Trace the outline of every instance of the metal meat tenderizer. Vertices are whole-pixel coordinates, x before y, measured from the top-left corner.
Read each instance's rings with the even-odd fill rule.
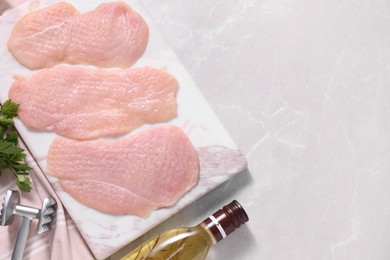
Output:
[[[37,233],[40,234],[47,232],[51,229],[51,223],[54,218],[53,215],[56,211],[56,202],[54,198],[45,198],[40,209],[33,208],[28,206],[20,205],[19,203],[20,199],[20,195],[18,191],[8,190],[4,199],[2,209],[0,213],[0,225],[6,226],[12,223],[16,215],[18,215],[22,218],[20,223],[12,257],[12,260],[21,260],[23,257],[24,250],[28,236],[31,223],[33,219],[38,219]]]

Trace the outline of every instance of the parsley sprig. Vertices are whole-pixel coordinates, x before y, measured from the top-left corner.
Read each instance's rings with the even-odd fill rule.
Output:
[[[16,178],[16,183],[20,190],[27,192],[31,190],[31,183],[28,171],[32,169],[24,162],[26,155],[23,148],[19,147],[18,134],[14,126],[14,122],[13,118],[17,116],[17,112],[19,105],[10,100],[6,100],[2,105],[0,103],[0,177],[4,169],[9,169]]]

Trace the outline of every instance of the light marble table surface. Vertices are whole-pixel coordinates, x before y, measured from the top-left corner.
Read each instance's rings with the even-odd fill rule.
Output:
[[[390,259],[390,16],[390,2],[386,0],[370,1],[327,0],[323,1],[288,0],[194,1],[167,0],[142,0],[144,5],[223,123],[249,162],[248,170],[240,174],[157,227],[111,258],[114,259],[156,233],[176,226],[196,224],[221,206],[235,198],[242,203],[249,215],[250,221],[211,249],[207,259],[273,260],[332,259],[342,260],[361,259]]]
[[[254,260],[301,260],[306,259],[365,260],[390,260],[390,138],[390,4],[389,0],[367,1],[328,0],[324,1],[286,0],[196,1],[166,0],[142,0],[144,5],[221,120],[249,162],[248,169],[158,226],[110,258],[117,259],[149,237],[172,227],[195,225],[220,207],[234,199],[239,200],[248,213],[250,221],[212,248],[207,260]]]

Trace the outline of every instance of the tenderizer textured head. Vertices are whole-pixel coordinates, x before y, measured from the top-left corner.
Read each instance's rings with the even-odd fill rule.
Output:
[[[56,211],[56,202],[54,198],[45,198],[42,204],[42,207],[40,212],[38,225],[37,228],[37,234],[41,234],[50,230],[51,228],[51,222],[53,221],[54,217],[53,215]]]
[[[0,225],[5,226],[6,226],[12,223],[14,219],[14,210],[17,204],[19,204],[20,198],[19,192],[17,191],[12,190],[8,190],[3,200],[2,207],[0,214]]]

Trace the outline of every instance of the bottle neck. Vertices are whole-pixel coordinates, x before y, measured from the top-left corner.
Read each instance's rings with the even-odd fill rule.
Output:
[[[213,214],[203,221],[202,223],[206,230],[209,231],[209,232],[215,240],[215,244],[223,239],[234,230],[228,229],[222,224],[221,223],[221,218],[215,217],[214,214]]]
[[[212,234],[213,238],[215,238],[215,243],[220,241],[226,237],[238,228],[243,224],[249,220],[248,216],[242,207],[238,202],[234,200],[234,201],[224,207],[213,214],[207,218],[201,223],[205,228],[208,232]]]

